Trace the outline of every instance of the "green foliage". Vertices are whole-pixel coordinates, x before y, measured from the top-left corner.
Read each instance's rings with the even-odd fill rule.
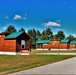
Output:
[[[58,35],[56,34],[54,35],[53,36],[53,40],[58,40]]]
[[[34,29],[30,29],[32,30],[28,30],[27,34],[31,37],[30,44],[31,42],[31,48],[35,48],[36,46],[37,37],[36,36],[36,30]]]
[[[56,36],[56,39],[61,40],[65,38],[65,35],[63,31],[59,31]]]
[[[38,29],[36,32],[36,36],[37,40],[39,40],[41,35],[41,33]]]
[[[75,40],[74,36],[70,35],[66,38],[72,41]]]
[[[42,35],[46,35],[46,31],[44,29],[42,32]]]
[[[48,28],[46,29],[46,33],[48,36],[52,36],[53,34],[53,33],[50,28]]]
[[[22,28],[18,31],[21,32],[25,32],[25,30],[26,29]]]
[[[39,38],[41,38],[41,40],[45,40],[49,39],[48,35],[43,35]]]
[[[41,40],[45,40],[49,38],[48,37],[46,33],[46,30],[44,30],[43,29],[42,34],[40,38]]]
[[[16,32],[17,31],[13,25],[10,25],[10,27],[9,25],[5,31],[5,33],[9,33]]]
[[[53,33],[50,28],[46,28],[48,29],[42,31],[41,39],[45,40],[46,39],[52,39],[53,35]]]

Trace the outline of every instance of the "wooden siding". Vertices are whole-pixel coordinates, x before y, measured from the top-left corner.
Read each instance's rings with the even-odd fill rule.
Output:
[[[5,35],[0,35],[0,51],[5,52],[20,52],[21,50],[21,40],[25,40],[26,44],[25,42],[25,50],[28,50],[29,49],[29,45],[30,45],[29,39],[26,35],[25,33],[21,35],[17,38],[15,39],[4,39],[5,37]]]
[[[37,45],[36,47],[38,48],[51,49],[67,49],[68,48],[68,44],[66,43],[60,43],[60,41],[50,41],[50,43],[48,44],[42,44],[42,46],[41,47]]]
[[[21,48],[21,40],[25,40],[25,50],[29,50],[29,44],[30,46],[29,39],[30,38],[26,37],[25,33],[23,34],[16,39],[17,41],[16,45],[17,47],[17,52],[20,52]]]
[[[0,35],[1,36],[0,39],[0,51],[5,51],[12,52],[16,52],[16,40],[10,40],[12,41],[8,40],[4,40],[5,35]]]
[[[76,48],[76,45],[74,44],[70,44],[70,49],[75,48]]]
[[[67,43],[60,43],[59,45],[59,49],[68,49]]]

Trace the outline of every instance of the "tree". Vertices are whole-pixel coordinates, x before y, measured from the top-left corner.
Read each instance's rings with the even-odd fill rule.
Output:
[[[43,30],[40,38],[42,40],[47,40],[48,39],[48,35],[46,34],[46,30]]]
[[[46,31],[44,29],[42,32],[42,35],[46,36],[44,35],[46,35]]]
[[[32,30],[28,30],[27,34],[31,37],[30,44],[31,42],[31,46],[34,46],[30,48],[35,48],[36,46],[36,40],[37,42],[36,34],[36,30],[34,29],[30,29]]]
[[[54,35],[53,36],[53,40],[58,40],[58,35],[56,34]]]
[[[53,33],[50,28],[46,28],[48,29],[42,31],[41,39],[45,40],[45,39],[49,40],[47,39],[52,39],[53,35]]]
[[[56,36],[58,40],[61,40],[65,38],[65,35],[63,31],[59,31]]]
[[[66,38],[69,39],[71,41],[75,40],[74,36],[70,35]]]
[[[46,34],[51,37],[53,36],[53,33],[50,28],[47,28],[46,30]]]
[[[25,32],[25,30],[26,29],[22,28],[18,31],[21,32]]]
[[[36,32],[36,36],[37,40],[40,39],[41,35],[41,33],[38,29]]]
[[[31,34],[32,30],[28,30],[27,33],[31,38],[32,36],[32,32]]]
[[[48,40],[48,38],[49,40],[48,35],[41,35],[40,39],[43,40]]]
[[[5,31],[5,33],[9,33],[16,32],[17,31],[13,25],[10,25],[10,27],[9,25]]]

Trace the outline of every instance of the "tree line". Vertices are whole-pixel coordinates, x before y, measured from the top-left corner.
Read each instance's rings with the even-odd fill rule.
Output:
[[[64,32],[62,31],[58,31],[57,34],[54,35],[52,30],[49,28],[47,28],[41,32],[39,30],[31,29],[28,30],[27,33],[30,37],[31,38],[30,43],[31,41],[31,45],[36,45],[36,41],[39,40],[59,40],[66,39],[70,39],[71,41],[76,40],[76,38],[74,36],[70,35],[66,37],[65,36]],[[9,25],[11,26],[8,26],[6,30],[5,29],[4,33],[8,33],[17,32],[17,30],[14,26],[13,25]],[[27,31],[23,28],[19,29],[21,30],[18,30],[20,32],[24,31],[25,32]]]

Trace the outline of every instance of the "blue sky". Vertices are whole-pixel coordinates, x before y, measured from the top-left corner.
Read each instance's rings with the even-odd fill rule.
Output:
[[[34,27],[34,29],[42,31],[43,30],[49,27],[51,28],[54,33],[54,34],[58,32],[60,30],[65,31],[63,32],[67,35],[72,35],[76,36],[76,0],[0,0],[0,31],[4,31],[9,25],[14,25],[18,31],[22,26],[26,31],[29,29],[33,29]]]

